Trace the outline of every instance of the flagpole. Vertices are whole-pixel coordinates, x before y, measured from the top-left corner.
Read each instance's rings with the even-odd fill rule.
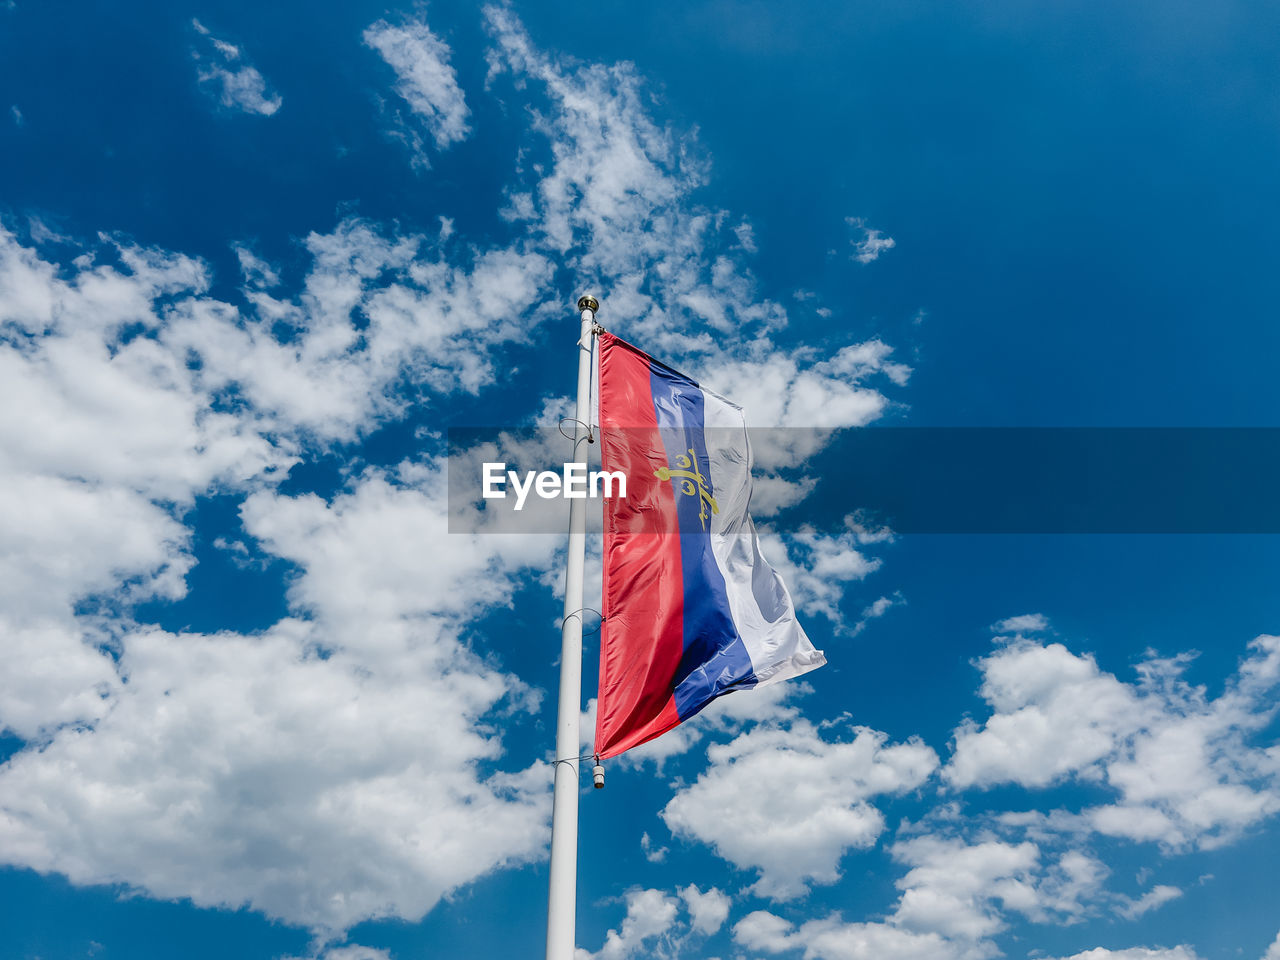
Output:
[[[554,788],[546,950],[546,960],[573,960],[575,945],[577,841],[578,823],[582,640],[582,628],[586,531],[586,501],[582,498],[570,499],[569,536],[567,556],[554,771]],[[573,462],[587,462],[585,446],[590,438],[590,395],[597,300],[588,294],[578,300],[581,322],[578,344],[578,370]]]

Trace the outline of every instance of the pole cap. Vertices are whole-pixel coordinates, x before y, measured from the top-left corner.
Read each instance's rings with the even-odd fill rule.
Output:
[[[580,297],[577,304],[579,311],[591,310],[593,313],[599,311],[599,304],[597,298],[588,294]]]

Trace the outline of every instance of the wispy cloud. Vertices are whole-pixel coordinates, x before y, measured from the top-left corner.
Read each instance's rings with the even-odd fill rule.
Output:
[[[652,840],[647,832],[644,832],[641,837],[641,849],[647,861],[651,863],[660,863],[664,861],[669,851],[666,846],[659,847]]]
[[[310,957],[287,957],[280,960],[392,960],[392,956],[389,951],[382,949],[377,949],[355,944],[348,944],[340,946],[332,946]]]
[[[1183,895],[1183,891],[1177,887],[1169,885],[1157,885],[1136,900],[1128,899],[1123,900],[1117,910],[1120,915],[1130,919],[1135,919]]]
[[[199,82],[215,90],[223,106],[265,116],[273,115],[283,104],[282,96],[268,92],[268,85],[260,72],[245,60],[239,47],[216,37],[197,19],[192,19],[192,26],[204,40],[191,53],[196,62]]]
[[[259,257],[248,247],[242,244],[237,244],[233,248],[238,260],[243,278],[250,285],[257,288],[267,289],[277,286],[280,282],[279,274],[268,262]]]
[[[1019,634],[1043,632],[1049,629],[1049,621],[1043,614],[1033,613],[1006,618],[995,623],[991,626],[991,630],[999,634]]]
[[[885,235],[881,230],[868,227],[862,217],[847,217],[846,222],[851,229],[852,235],[850,241],[853,247],[852,260],[864,265],[875,261],[882,253],[895,247],[897,242],[891,237]]]
[[[863,609],[859,620],[852,629],[852,634],[856,636],[865,630],[871,621],[882,617],[891,609],[897,606],[905,605],[906,601],[902,597],[900,593],[895,593],[892,597],[882,596]]]
[[[396,92],[408,105],[413,114],[423,125],[439,151],[465,139],[470,131],[468,120],[470,112],[450,61],[451,49],[422,21],[412,21],[396,26],[384,21],[379,21],[366,29],[363,36],[366,45],[376,50],[397,75]],[[424,151],[423,140],[415,125],[406,121],[397,110],[395,136],[405,141],[413,153],[415,166],[425,168],[430,166]]]

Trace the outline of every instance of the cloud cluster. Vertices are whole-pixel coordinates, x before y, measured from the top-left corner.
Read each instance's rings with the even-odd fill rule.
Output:
[[[1015,918],[1035,924],[1071,924],[1108,914],[1134,921],[1185,895],[1180,887],[1161,882],[1132,897],[1108,888],[1109,868],[1090,848],[1099,836],[1161,841],[1164,852],[1223,844],[1273,811],[1280,793],[1275,750],[1250,746],[1249,737],[1265,728],[1275,713],[1273,690],[1280,678],[1280,639],[1260,636],[1217,699],[1181,679],[1189,659],[1149,657],[1139,665],[1137,682],[1123,683],[1061,644],[1028,640],[1024,634],[1048,631],[1048,620],[1037,613],[999,622],[998,650],[979,663],[993,716],[981,727],[970,720],[956,730],[953,754],[944,767],[923,743],[886,747],[884,735],[860,729],[852,744],[834,744],[802,718],[782,718],[708,750],[709,765],[693,785],[680,784],[663,815],[675,835],[707,844],[736,867],[759,871],[752,893],[783,901],[837,877],[843,852],[871,846],[883,833],[884,818],[865,798],[924,786],[940,772],[943,798],[920,823],[901,823],[887,852],[903,867],[897,903],[882,917],[848,921],[838,915],[802,920],[759,909],[734,924],[734,940],[748,950],[773,955],[797,950],[813,960],[860,958],[981,960],[1001,954],[997,941]],[[1033,789],[1074,777],[1089,791],[1112,791],[1117,799],[1073,812],[965,812],[958,797],[966,790],[1009,782]],[[1194,949],[1185,946],[1087,950],[1079,959],[1197,960]],[[1139,802],[1165,827],[1157,834],[1116,830]],[[882,767],[879,787],[866,773],[889,751],[915,747],[913,764]],[[859,745],[872,749],[853,770],[849,763]]]
[[[678,790],[661,815],[674,834],[712,845],[717,854],[740,869],[755,869],[759,875],[753,889],[759,895],[788,900],[804,894],[810,883],[831,884],[840,879],[839,863],[846,850],[872,846],[886,827],[883,814],[869,802],[874,797],[903,793],[922,785],[939,763],[933,750],[918,741],[890,745],[885,735],[863,727],[851,727],[852,740],[828,739],[822,730],[799,718],[786,727],[759,726],[729,742],[708,747],[709,765],[695,782]]]
[[[842,423],[867,423],[886,402],[864,379],[906,380],[879,341],[848,347],[826,362],[816,350],[780,366],[768,334],[787,321],[781,306],[756,299],[754,278],[735,257],[751,252],[750,228],[691,202],[704,168],[648,116],[643,83],[629,66],[565,65],[536,50],[508,10],[487,12],[494,43],[491,65],[546,93],[550,107],[528,115],[552,162],[521,167],[507,198],[513,237],[479,246],[350,217],[301,239],[306,264],[300,288],[287,287],[278,268],[238,245],[244,285],[234,303],[211,296],[209,268],[199,260],[110,238],[72,249],[65,238],[0,229],[0,475],[11,492],[0,529],[6,670],[0,678],[0,724],[30,743],[0,769],[0,836],[11,863],[205,905],[243,905],[330,933],[372,916],[419,917],[446,893],[501,865],[541,857],[546,837],[545,769],[504,762],[493,714],[522,715],[537,703],[536,693],[463,641],[470,622],[509,599],[529,570],[549,567],[553,546],[535,537],[443,537],[448,504],[439,460],[348,476],[336,498],[280,494],[278,484],[294,464],[360,438],[416,405],[489,386],[501,350],[527,340],[549,308],[546,291],[570,276],[603,282],[613,318],[679,363],[716,350],[733,359],[725,383],[776,382],[784,405],[761,414],[786,419],[825,410]],[[193,561],[190,510],[212,493],[241,498],[242,552],[290,565],[289,616],[257,634],[173,632],[134,619],[138,601],[183,598]],[[372,24],[363,37],[397,72],[397,90],[440,150],[465,138],[470,115],[445,43],[420,21]],[[282,103],[240,51],[197,23],[199,76],[227,106],[269,116]],[[726,700],[722,729],[792,714],[777,698]],[[723,921],[728,903],[688,887],[681,895],[689,929],[705,933]],[[830,566],[836,549],[814,541],[805,547]],[[736,241],[713,256],[723,233]]]
[[[1170,948],[1158,948],[1137,947],[1115,950],[1104,948],[1090,949],[1059,960],[1200,960],[1198,955],[1190,946],[1181,945]]]
[[[719,931],[730,913],[730,898],[714,886],[704,892],[692,884],[676,891],[674,896],[657,889],[634,889],[625,894],[626,915],[619,928],[609,930],[602,948],[594,953],[580,948],[576,950],[576,960],[624,960],[635,956],[654,957],[660,960],[674,960],[682,955],[683,948],[694,938],[710,936]]]
[[[481,661],[460,642],[459,631],[477,604],[502,602],[501,585],[541,547],[529,537],[525,555],[467,538],[447,551],[422,551],[422,541],[443,541],[445,515],[440,464],[407,486],[372,475],[332,503],[260,491],[243,508],[246,530],[275,555],[290,558],[304,571],[293,586],[292,604],[298,615],[254,636],[173,634],[139,626],[120,636],[117,685],[96,724],[58,728],[40,750],[22,750],[0,773],[0,836],[12,862],[59,872],[80,883],[124,882],[163,898],[187,897],[200,906],[247,905],[292,923],[336,931],[371,916],[419,917],[449,890],[500,865],[540,856],[547,837],[544,767],[482,775],[478,766],[502,757],[501,740],[483,718],[503,702],[517,711],[537,703],[521,682]],[[461,585],[474,580],[495,585],[463,604]]]
[[[538,51],[508,8],[488,8],[490,93],[518,97],[531,126],[503,203],[510,237],[479,243],[350,217],[300,240],[305,272],[297,288],[245,246],[236,250],[245,281],[236,303],[213,298],[205,263],[111,239],[69,252],[58,238],[0,233],[0,481],[17,494],[0,507],[0,578],[6,670],[0,677],[0,723],[30,743],[0,770],[0,844],[12,863],[206,905],[242,905],[331,934],[370,917],[417,918],[450,892],[492,870],[542,857],[547,833],[546,768],[507,757],[497,717],[524,719],[539,698],[467,631],[552,560],[554,544],[535,537],[446,537],[447,493],[439,458],[350,474],[334,497],[280,493],[279,481],[294,463],[358,440],[408,411],[487,389],[510,352],[535,337],[555,288],[596,286],[611,326],[731,397],[742,399],[755,426],[861,426],[884,416],[912,372],[882,340],[777,349],[789,311],[757,294],[751,225],[694,200],[707,169],[692,143],[652,120],[646,85],[630,65],[581,64]],[[701,775],[677,786],[661,817],[675,836],[705,844],[736,868],[754,873],[753,894],[786,902],[840,878],[845,855],[882,842],[901,869],[897,899],[883,917],[799,919],[756,910],[732,927],[738,945],[765,955],[802,949],[809,958],[987,958],[1012,919],[1068,924],[1104,910],[1138,918],[1180,895],[1166,883],[1129,898],[1106,892],[1107,868],[1082,844],[1064,849],[1063,837],[1118,836],[1179,850],[1229,841],[1280,808],[1276,752],[1251,744],[1272,716],[1280,640],[1262,636],[1218,697],[1183,680],[1186,658],[1147,658],[1127,683],[1062,644],[1026,639],[1049,630],[1035,613],[995,624],[1005,639],[980,665],[988,718],[959,726],[945,767],[931,747],[851,725],[808,723],[793,704],[803,684],[723,698],[696,719],[620,761],[654,765],[713,740]],[[291,569],[288,617],[256,634],[173,632],[134,620],[138,600],[182,598],[193,560],[189,511],[212,492],[239,497],[245,542]],[[393,69],[416,132],[443,151],[469,136],[471,115],[446,43],[420,20],[370,25],[363,38]],[[770,538],[765,546],[804,608],[842,624],[847,591],[879,568],[868,547],[891,536],[850,524],[846,532]],[[625,918],[591,957],[670,956],[729,922],[729,896],[692,886],[628,893]],[[930,783],[955,796],[1004,783],[1038,789],[1069,781],[1092,791],[1085,810],[887,831],[887,804]],[[281,104],[239,51],[199,26],[201,77],[229,106],[269,115]],[[755,451],[774,502],[792,502],[812,489],[770,473],[821,448],[820,428],[806,442]],[[1190,947],[1087,951],[1072,960],[1194,960]],[[854,259],[868,264],[894,243],[858,221]],[[355,945],[330,949],[327,960],[383,960],[386,953]],[[898,602],[884,596],[862,609],[863,624]]]
[[[468,621],[508,601],[515,578],[548,563],[553,547],[537,538],[446,538],[447,496],[439,460],[356,477],[339,498],[282,497],[274,487],[303,452],[354,436],[400,408],[391,384],[410,371],[427,393],[477,389],[486,381],[487,351],[518,331],[509,317],[525,309],[541,259],[497,248],[454,263],[419,254],[423,242],[347,220],[334,233],[306,238],[313,264],[300,295],[288,300],[271,295],[269,270],[256,269],[242,308],[210,298],[207,267],[187,257],[107,240],[60,265],[7,230],[0,232],[0,450],[0,476],[10,492],[0,538],[6,668],[0,682],[0,724],[31,743],[0,769],[0,832],[8,862],[64,874],[77,883],[119,883],[165,898],[187,897],[199,905],[247,905],[290,922],[333,931],[375,916],[419,917],[448,891],[502,864],[541,857],[546,836],[545,769],[501,768],[502,743],[487,714],[529,710],[537,700],[521,682],[471,653],[460,639]],[[134,622],[130,610],[141,599],[181,599],[193,560],[186,514],[200,497],[213,492],[242,495],[244,531],[257,550],[295,564],[291,616],[260,634],[175,634]],[[480,309],[500,310],[490,341],[460,335]],[[488,308],[469,303],[475,282],[489,288]]]
[[[988,837],[974,842],[926,834],[899,842],[890,849],[894,859],[910,869],[896,883],[901,893],[895,908],[884,920],[847,922],[836,914],[797,925],[769,911],[754,911],[734,926],[734,939],[743,946],[770,954],[801,948],[813,960],[892,958],[896,960],[980,960],[1000,954],[992,938],[1007,928],[1006,914],[1013,912],[1039,922],[1072,922],[1086,912],[1088,899],[1095,894],[1106,872],[1096,860],[1070,851],[1054,861],[1031,842],[1010,843]]]
[[[759,426],[858,426],[880,417],[888,401],[864,380],[880,375],[901,386],[908,368],[889,359],[891,348],[878,341],[842,346],[832,357],[802,348],[778,352],[770,335],[788,324],[787,311],[775,301],[757,298],[755,277],[742,257],[751,253],[749,225],[696,203],[692,193],[705,181],[707,166],[693,142],[654,122],[645,102],[650,93],[632,65],[573,64],[538,50],[508,7],[490,6],[484,11],[495,45],[489,55],[490,85],[508,73],[520,84],[537,84],[553,107],[535,117],[535,131],[544,137],[546,160],[528,165],[528,177],[510,189],[504,214],[511,223],[526,225],[532,239],[583,282],[602,292],[606,323],[724,395],[746,403],[748,424]]]
[[[92,722],[104,713],[119,682],[112,655],[114,638],[107,622],[76,622],[75,605],[100,594],[121,601],[184,595],[190,532],[179,520],[198,490],[280,473],[291,455],[262,436],[251,423],[218,409],[200,388],[185,358],[156,341],[163,323],[157,301],[208,286],[203,267],[195,261],[128,246],[115,246],[116,265],[84,261],[67,276],[0,226],[0,479],[9,493],[0,509],[0,601],[9,656],[0,683],[0,724],[27,739],[64,724]]]
[[[391,960],[391,955],[389,951],[367,947],[361,945],[349,944],[347,945],[331,947],[322,951],[315,956],[307,958],[296,957],[282,958],[282,960]]]
[[[993,712],[982,725],[969,721],[956,730],[954,753],[943,774],[953,788],[983,787],[1006,783],[1039,788],[1071,777],[1114,793],[1117,799],[1082,810],[1082,821],[1099,833],[1141,841],[1155,841],[1169,848],[1210,847],[1227,841],[1280,809],[1280,760],[1273,751],[1250,745],[1250,737],[1268,724],[1275,713],[1273,690],[1280,682],[1280,638],[1262,635],[1250,643],[1248,656],[1217,698],[1181,679],[1189,657],[1160,658],[1152,655],[1138,666],[1138,681],[1129,684],[1100,669],[1092,656],[1072,654],[1062,643],[1047,644],[1016,638],[982,661],[982,694]]]
[[[495,349],[529,336],[530,318],[552,269],[545,257],[508,246],[474,249],[451,256],[436,240],[413,234],[400,234],[363,220],[348,218],[329,234],[311,233],[304,242],[313,263],[298,297],[285,299],[261,289],[250,291],[251,315],[208,301],[183,303],[171,316],[166,337],[205,358],[203,385],[210,392],[230,391],[243,396],[274,429],[309,435],[322,441],[353,440],[375,423],[398,417],[416,397],[402,389],[404,376],[426,393],[475,392],[491,383]],[[477,325],[486,328],[483,339],[472,335]]]

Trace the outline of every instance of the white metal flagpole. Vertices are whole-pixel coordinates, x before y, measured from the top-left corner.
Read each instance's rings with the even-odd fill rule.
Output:
[[[567,557],[554,772],[554,785],[546,960],[573,960],[575,944],[577,850],[579,778],[583,594],[586,536],[586,501],[582,498],[570,499],[569,536]],[[587,462],[585,446],[591,435],[590,395],[597,300],[588,294],[578,300],[581,319],[573,462]]]

